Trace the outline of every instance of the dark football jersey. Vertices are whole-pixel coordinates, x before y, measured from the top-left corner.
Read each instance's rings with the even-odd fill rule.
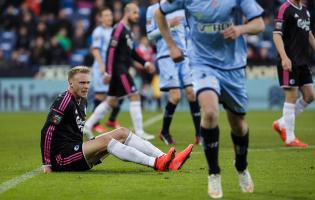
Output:
[[[307,65],[310,63],[311,53],[311,47],[309,42],[310,22],[310,14],[308,10],[303,6],[298,7],[292,4],[288,1],[287,1],[281,5],[276,16],[274,33],[282,34],[282,38],[284,43],[284,47],[287,55],[291,60],[293,66]]]
[[[112,32],[110,43],[107,51],[106,62],[106,71],[107,73],[115,75],[123,73],[128,73],[128,69],[132,64],[133,59],[139,62],[143,65],[145,64],[145,60],[141,57],[137,53],[134,48],[135,46],[133,37],[131,31],[126,27],[122,21],[115,25],[115,26]]]
[[[47,165],[51,164],[51,158],[59,152],[66,146],[69,144],[83,142],[83,128],[85,123],[87,102],[84,98],[81,101],[79,105],[73,95],[69,91],[65,91],[58,96],[54,101],[51,107],[44,126],[41,131],[41,146],[42,160],[43,164]]]

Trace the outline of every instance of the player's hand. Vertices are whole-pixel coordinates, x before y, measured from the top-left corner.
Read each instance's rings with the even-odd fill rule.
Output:
[[[176,63],[180,62],[184,60],[184,56],[181,50],[176,46],[175,46],[171,48],[170,49],[170,55],[173,61]]]
[[[281,63],[282,61],[282,66],[283,70],[286,70],[291,71],[292,69],[292,64],[291,60],[287,57],[283,59],[282,59]]]
[[[169,20],[169,24],[170,28],[174,27],[180,24],[182,19],[184,18],[180,16],[176,16],[178,17],[175,17]]]
[[[234,40],[239,37],[242,33],[242,31],[241,26],[235,26],[233,25],[229,27],[223,31],[224,40],[225,39],[230,39]]]
[[[43,166],[43,173],[51,173],[52,171],[51,167],[49,166]]]
[[[103,76],[103,83],[105,84],[109,84],[111,80],[111,75],[109,75],[106,71]]]
[[[145,69],[148,73],[153,74],[155,72],[155,68],[154,64],[150,62],[146,62],[145,67]]]

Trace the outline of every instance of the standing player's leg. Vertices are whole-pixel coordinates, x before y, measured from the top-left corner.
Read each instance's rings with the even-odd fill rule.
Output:
[[[104,116],[107,113],[114,107],[116,106],[118,101],[117,100],[115,97],[108,97],[107,99],[100,104],[98,106],[91,115],[86,122],[84,128],[84,133],[88,135],[89,135],[92,133],[92,129],[94,125],[95,124],[101,120]]]
[[[162,124],[162,129],[159,136],[161,140],[163,140],[167,145],[171,145],[175,144],[175,142],[172,137],[170,133],[170,126],[172,121],[173,115],[175,112],[177,105],[180,100],[181,97],[180,90],[179,88],[173,88],[168,90],[168,101],[165,107]]]
[[[168,101],[165,107],[165,108],[162,125],[162,129],[160,133],[160,139],[161,139],[168,145],[176,144],[172,137],[170,133],[170,126],[172,121],[173,115],[175,112],[177,105],[179,102],[181,98],[181,94],[180,87],[181,89],[180,80],[180,75],[179,71],[184,62],[178,63],[175,64],[171,58],[167,57],[168,58],[160,58],[157,62],[159,67],[160,73],[160,83],[159,83],[161,91],[168,92]]]
[[[154,135],[148,134],[144,132],[143,127],[143,120],[141,106],[140,95],[137,93],[130,93],[129,96],[130,103],[129,104],[129,110],[133,125],[133,126],[135,130],[135,134],[143,138],[143,139],[150,140],[155,138]]]
[[[121,106],[124,100],[125,99],[121,99],[118,101],[118,105],[117,106],[113,108],[112,112],[110,114],[108,121],[106,123],[107,126],[114,128],[119,128],[120,126],[119,122],[115,119],[117,119],[117,116],[120,111]]]
[[[200,132],[200,122],[201,118],[200,111],[200,107],[198,102],[196,98],[194,93],[193,88],[192,86],[187,86],[185,89],[189,105],[191,114],[193,121],[195,129],[195,144],[202,144]]]
[[[312,83],[312,78],[310,75],[310,71],[308,66],[292,67],[292,71],[284,71],[282,66],[278,65],[277,67],[279,82],[281,87],[283,87],[285,96],[285,102],[283,108],[282,118],[281,118],[273,123],[273,127],[280,135],[281,139],[285,142],[286,146],[291,147],[307,147],[308,145],[298,140],[295,136],[294,130],[295,128],[295,118],[302,108],[306,106],[305,102],[301,100],[297,101],[298,95],[298,87],[307,84]]]
[[[122,160],[136,163],[151,167],[159,171],[167,171],[168,167],[175,156],[175,148],[171,148],[167,154],[165,154],[157,148],[150,143],[132,134],[128,129],[124,128],[119,128],[107,133],[104,133],[98,136],[93,140],[88,141],[83,143],[83,152],[86,159],[88,163],[92,166],[99,163],[101,159],[109,153],[113,155]]]

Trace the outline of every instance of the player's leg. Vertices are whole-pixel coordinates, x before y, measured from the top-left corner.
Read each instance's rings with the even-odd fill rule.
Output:
[[[175,112],[177,105],[180,100],[181,97],[180,90],[179,88],[173,88],[168,90],[168,101],[165,107],[162,124],[162,129],[160,133],[160,139],[161,139],[168,145],[176,144],[172,137],[170,133],[170,126],[172,121],[173,115]]]
[[[84,129],[84,133],[88,135],[90,135],[92,132],[93,125],[100,121],[104,116],[107,112],[109,112],[112,108],[113,107],[117,105],[117,99],[114,97],[108,97],[107,99],[100,104],[99,105],[88,119],[85,124]]]
[[[186,94],[189,104],[190,110],[194,125],[195,129],[195,144],[203,144],[201,143],[200,126],[200,122],[201,118],[200,111],[200,107],[198,102],[196,98],[194,93],[193,88],[192,86],[189,86],[185,87]]]
[[[119,128],[120,126],[119,122],[115,119],[117,119],[117,116],[120,111],[121,106],[124,100],[122,97],[120,100],[119,98],[118,104],[117,106],[113,108],[112,112],[110,114],[108,121],[106,123],[107,126],[114,128]]]
[[[175,112],[178,103],[179,103],[181,96],[179,76],[179,71],[181,66],[183,62],[175,64],[171,58],[169,57],[165,57],[167,58],[160,58],[157,62],[159,67],[160,73],[160,79],[159,83],[160,87],[160,91],[167,92],[168,92],[168,101],[165,107],[163,118],[162,127],[162,129],[160,133],[160,139],[161,139],[168,145],[176,144],[172,137],[170,133],[170,126],[172,121],[173,115]]]
[[[219,77],[222,89],[221,92],[220,100],[226,110],[228,121],[230,125],[231,131],[231,137],[233,142],[235,155],[235,166],[238,173],[239,179],[239,184],[243,192],[247,192],[251,193],[254,189],[254,185],[249,172],[247,168],[247,156],[249,141],[249,131],[248,126],[245,120],[245,116],[247,109],[248,102],[248,98],[245,86],[245,69],[235,69],[237,70],[225,71],[219,71]]]
[[[119,128],[107,133],[102,134],[98,136],[93,140],[88,141],[84,143],[83,148],[83,152],[88,163],[92,165],[96,164],[108,153],[109,153],[124,161],[134,162],[140,164],[154,168],[160,171],[166,171],[171,161],[175,155],[175,149],[171,148],[169,152],[165,154],[152,145],[150,145],[142,146],[139,143],[147,142],[141,139],[136,137],[132,137],[132,133],[128,129],[124,128]],[[154,157],[146,154],[141,151],[149,152],[152,156],[154,154],[159,156]],[[139,147],[142,151],[138,150]],[[128,142],[128,145],[125,143]]]
[[[223,195],[221,183],[221,179],[219,163],[219,158],[218,160],[219,152],[219,129],[218,125],[219,109],[219,105],[220,85],[218,80],[216,76],[217,74],[215,70],[207,66],[192,66],[194,82],[194,89],[196,93],[196,96],[198,99],[201,110],[201,123],[200,132],[203,139],[203,146],[205,155],[208,165],[208,194],[213,198],[221,198]]]
[[[143,120],[141,106],[140,95],[137,93],[131,93],[128,98],[129,98],[130,101],[129,106],[129,110],[133,125],[135,132],[135,134],[143,138],[144,139],[149,140],[154,139],[154,135],[148,134],[143,130]]]
[[[236,114],[228,110],[227,109],[227,114],[229,123],[232,131],[231,132],[231,137],[233,142],[235,155],[235,166],[239,176],[239,183],[242,191],[252,193],[254,189],[254,184],[252,180],[249,172],[247,169],[248,162],[247,161],[247,157],[249,142],[249,131],[248,126],[245,120],[245,116],[243,115]]]
[[[197,98],[196,98],[194,93],[193,86],[192,71],[189,65],[189,63],[188,59],[184,59],[186,60],[179,65],[181,66],[178,66],[179,70],[179,74],[181,85],[183,85],[185,89],[186,95],[189,105],[195,129],[195,143],[197,144],[201,144],[200,127],[200,107]]]

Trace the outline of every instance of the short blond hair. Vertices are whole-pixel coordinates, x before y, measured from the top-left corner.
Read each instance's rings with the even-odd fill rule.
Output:
[[[72,79],[74,76],[75,75],[79,73],[89,74],[90,72],[90,68],[86,66],[76,66],[72,68],[71,68],[68,73],[68,80]]]

